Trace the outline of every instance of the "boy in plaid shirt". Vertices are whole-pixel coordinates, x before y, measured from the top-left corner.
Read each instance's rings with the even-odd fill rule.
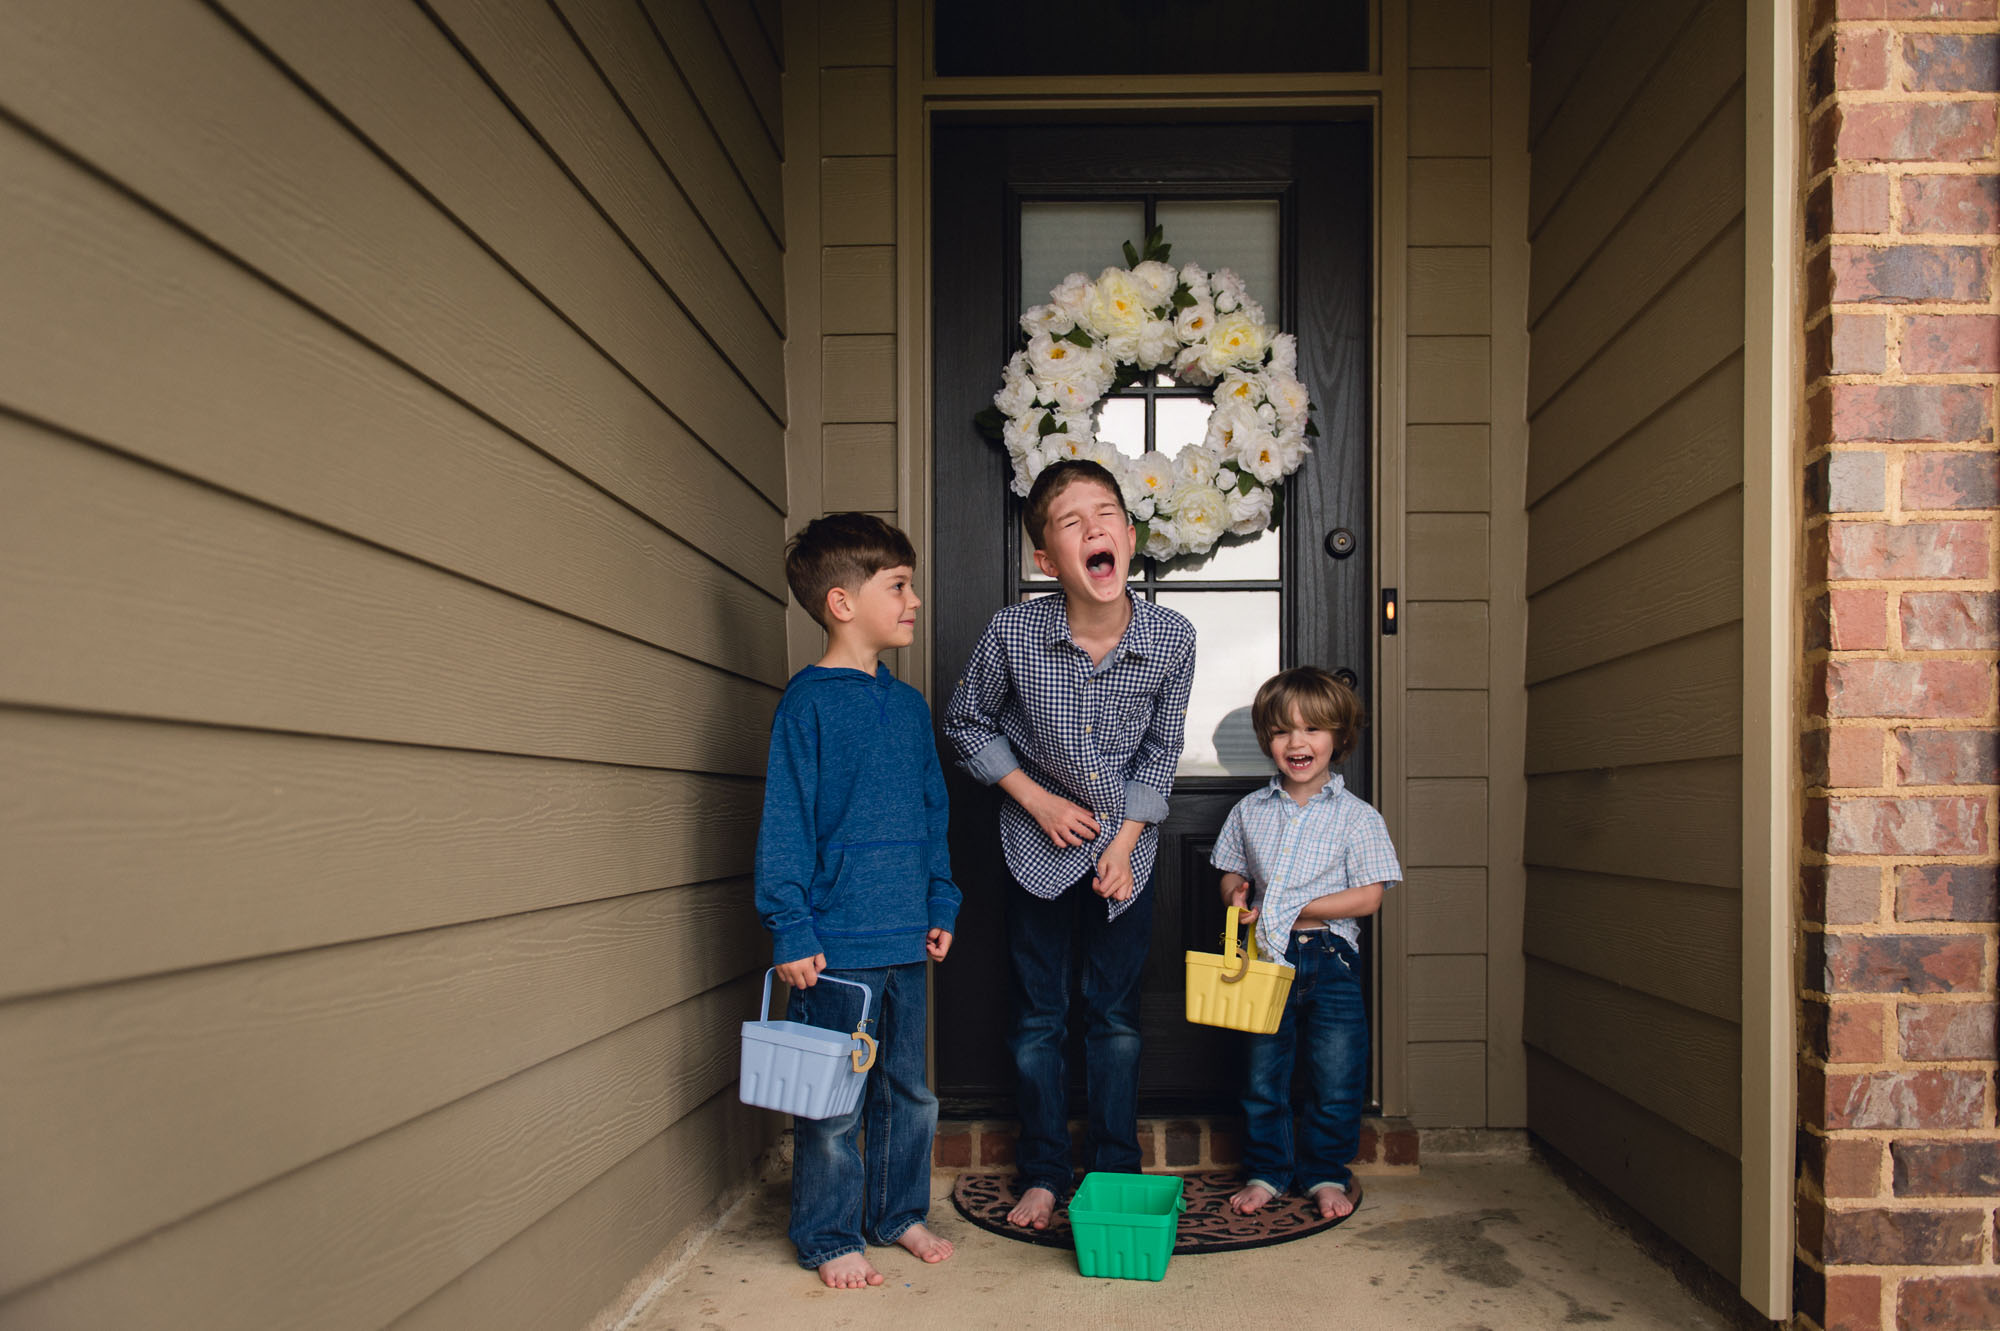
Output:
[[[1139,1055],[1139,981],[1150,941],[1152,867],[1181,749],[1195,661],[1195,633],[1188,619],[1126,590],[1136,535],[1115,478],[1093,461],[1059,461],[1036,477],[1023,517],[1038,569],[1058,580],[1060,592],[999,610],[975,647],[946,710],[943,732],[969,775],[1006,792],[999,823],[1006,862],[1021,891],[1007,894],[1007,925],[1015,1028],[1010,1041],[1018,1076],[1020,1199],[1008,1217],[1014,1225],[1044,1230],[1071,1182],[1065,1057],[1072,934],[1081,926],[1086,1006],[1087,1157],[1093,1170],[1139,1172],[1136,1113]]]
[[[1348,1167],[1358,1148],[1359,1118],[1368,1083],[1369,1037],[1359,973],[1360,920],[1378,911],[1385,888],[1403,875],[1379,812],[1347,790],[1332,768],[1354,749],[1365,716],[1355,693],[1322,669],[1301,666],[1281,673],[1262,684],[1252,705],[1253,724],[1279,771],[1271,782],[1233,807],[1210,858],[1222,874],[1224,904],[1246,907],[1241,919],[1255,923],[1260,954],[1295,968],[1279,1028],[1271,1035],[1251,1035],[1246,1092],[1245,1186],[1229,1199],[1236,1213],[1250,1215],[1298,1183],[1323,1218],[1341,1220],[1359,1205],[1361,1189]],[[1313,1089],[1294,1138],[1290,1088],[1295,1062],[1304,1064]]]

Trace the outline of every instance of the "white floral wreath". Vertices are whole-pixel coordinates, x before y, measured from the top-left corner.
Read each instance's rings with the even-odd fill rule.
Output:
[[[1296,374],[1296,339],[1265,323],[1263,310],[1232,270],[1169,265],[1170,250],[1157,227],[1147,237],[1143,255],[1125,242],[1126,268],[1106,267],[1095,281],[1073,272],[1050,292],[1050,303],[1029,308],[1019,319],[1029,344],[1010,358],[993,406],[975,418],[979,429],[1005,446],[1013,462],[1013,492],[1025,496],[1044,467],[1063,458],[1085,458],[1103,465],[1118,479],[1143,553],[1156,559],[1205,554],[1225,535],[1249,536],[1277,525],[1282,507],[1278,484],[1301,465],[1318,430],[1309,417],[1313,405]],[[1214,388],[1206,437],[1170,456],[1156,452],[1130,458],[1095,436],[1103,398],[1164,367],[1182,384]]]

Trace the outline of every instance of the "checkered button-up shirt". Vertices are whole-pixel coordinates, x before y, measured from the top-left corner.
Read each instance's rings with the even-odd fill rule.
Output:
[[[1057,847],[1018,803],[1002,801],[1000,825],[1005,860],[1014,878],[1035,895],[1052,899],[1091,873],[1126,818],[1148,824],[1131,855],[1135,889],[1144,890],[1157,854],[1156,824],[1165,818],[1181,749],[1195,660],[1195,630],[1186,617],[1131,594],[1132,618],[1121,641],[1097,664],[1072,639],[1064,595],[1055,593],[999,610],[979,640],[946,709],[943,730],[962,768],[989,786],[1018,767],[1039,785],[1093,812],[1101,834],[1086,846]],[[1114,918],[1130,904],[1109,903]]]
[[[1266,959],[1282,962],[1299,913],[1312,899],[1362,885],[1401,883],[1403,872],[1381,816],[1371,805],[1346,790],[1343,778],[1336,774],[1302,806],[1285,793],[1282,776],[1246,796],[1232,808],[1210,856],[1215,868],[1247,877],[1256,889],[1253,901],[1260,911],[1256,924],[1258,948]],[[1358,948],[1361,928],[1357,919],[1327,920],[1327,926]]]

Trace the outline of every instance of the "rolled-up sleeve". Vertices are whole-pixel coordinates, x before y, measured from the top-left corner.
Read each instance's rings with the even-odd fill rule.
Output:
[[[1136,751],[1128,777],[1126,816],[1138,821],[1157,824],[1165,819],[1180,756],[1183,750],[1186,715],[1192,687],[1196,656],[1195,642],[1190,635],[1179,658],[1172,665],[1155,698],[1148,725]],[[1143,787],[1146,793],[1135,797],[1135,788]]]
[[[963,673],[948,702],[942,728],[958,765],[976,780],[991,786],[1020,765],[1018,758],[999,725],[999,718],[1009,687],[1004,648],[994,625],[990,624],[975,645]]]

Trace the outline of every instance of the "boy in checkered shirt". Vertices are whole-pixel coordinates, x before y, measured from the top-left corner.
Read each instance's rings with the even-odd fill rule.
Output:
[[[1195,633],[1187,618],[1127,591],[1136,534],[1114,477],[1096,462],[1060,460],[1040,473],[1027,499],[1024,522],[1038,569],[1059,581],[1059,592],[999,610],[974,649],[946,710],[943,732],[969,775],[1006,793],[999,824],[1006,863],[1021,890],[1006,895],[1014,1028],[1010,1041],[1018,1076],[1020,1198],[1008,1218],[1014,1225],[1044,1230],[1071,1183],[1066,1056],[1072,933],[1081,927],[1086,1022],[1087,1158],[1093,1170],[1139,1172],[1136,1113],[1139,1056],[1139,981],[1149,947],[1153,894],[1147,890],[1181,748],[1195,661]]]
[[[1369,1039],[1359,968],[1360,920],[1378,911],[1386,886],[1402,880],[1402,870],[1378,811],[1345,789],[1343,778],[1330,770],[1353,751],[1365,718],[1356,693],[1322,669],[1299,666],[1265,681],[1252,702],[1253,725],[1279,771],[1269,783],[1234,806],[1212,851],[1211,862],[1221,871],[1224,904],[1246,907],[1241,918],[1255,924],[1260,954],[1295,968],[1279,1028],[1271,1035],[1251,1035],[1246,1091],[1245,1185],[1229,1201],[1238,1214],[1252,1214],[1296,1184],[1324,1219],[1341,1220],[1359,1205],[1361,1189],[1348,1167],[1357,1150],[1360,1114],[1367,1087]],[[1290,1086],[1295,1064],[1303,1064],[1312,1090],[1294,1136]]]

